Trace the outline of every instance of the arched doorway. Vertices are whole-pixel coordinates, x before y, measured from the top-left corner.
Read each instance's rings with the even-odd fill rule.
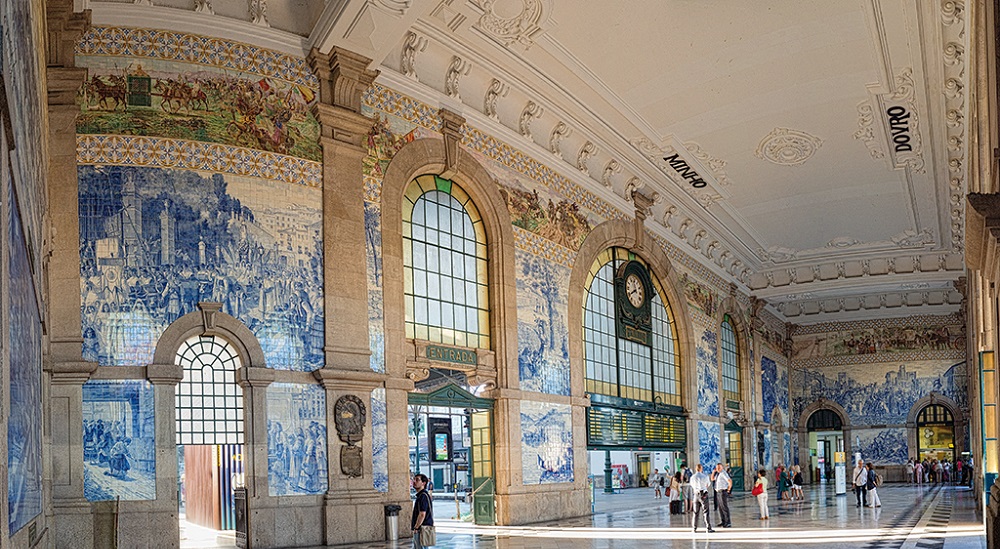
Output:
[[[833,479],[834,471],[834,452],[844,452],[844,443],[843,422],[839,414],[832,410],[824,408],[814,411],[807,421],[807,431],[809,439],[810,457],[810,469],[814,479],[822,481]]]
[[[918,451],[917,458],[922,461],[936,459],[940,461],[945,460],[954,463],[955,457],[955,427],[954,416],[948,408],[940,404],[931,404],[922,409],[919,413],[916,420]]]

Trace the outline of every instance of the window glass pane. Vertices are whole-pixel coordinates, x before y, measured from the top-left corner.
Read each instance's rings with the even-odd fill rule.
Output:
[[[184,370],[184,377],[178,385],[175,402],[177,409],[176,431],[178,444],[204,444],[243,443],[242,406],[242,388],[235,383],[235,372],[242,364],[231,344],[222,338],[214,336],[196,336],[183,343],[174,360]],[[230,414],[238,415],[240,419],[230,424],[214,421]]]

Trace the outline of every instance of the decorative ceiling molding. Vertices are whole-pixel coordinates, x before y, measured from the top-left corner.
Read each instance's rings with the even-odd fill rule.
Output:
[[[762,139],[755,152],[756,157],[778,165],[789,166],[801,165],[814,155],[822,144],[823,140],[806,132],[785,128],[776,128]]]
[[[607,188],[612,188],[613,184],[612,180],[613,176],[621,172],[622,170],[621,165],[616,159],[611,159],[605,166],[603,171],[601,180],[603,185]]]
[[[580,171],[586,175],[590,174],[587,162],[598,153],[597,147],[590,141],[586,141],[580,150],[577,156],[576,166]]]
[[[419,78],[415,69],[415,57],[417,52],[421,52],[425,50],[427,45],[427,39],[411,31],[409,31],[404,40],[401,56],[401,68],[400,72],[407,77],[419,82]]]
[[[264,27],[270,27],[267,17],[267,5],[266,0],[249,0],[249,12],[252,24]]]
[[[370,4],[380,7],[392,14],[403,17],[412,5],[412,0],[368,0]]]
[[[706,209],[725,198],[720,189],[722,184],[715,176],[721,173],[728,185],[728,177],[722,168],[726,163],[708,155],[696,143],[688,143],[684,145],[667,149],[660,148],[646,137],[636,137],[629,142],[651,162],[681,190],[690,196],[699,204]],[[711,163],[712,169],[705,168],[698,160],[705,160]],[[687,147],[692,145],[693,151]]]
[[[965,114],[966,105],[963,81],[967,78],[965,67],[964,45],[966,41],[965,0],[941,0],[941,17],[943,41],[944,73],[944,99],[947,123],[945,125],[948,138],[948,150],[949,188],[952,246],[960,252],[964,246],[963,236],[964,224],[964,197],[966,192],[965,167],[966,146],[963,141],[965,136]]]
[[[858,104],[857,108],[858,114],[858,130],[852,135],[855,139],[863,141],[868,149],[870,154],[873,159],[881,159],[885,157],[885,154],[879,145],[879,141],[876,135],[874,122],[875,120],[874,110],[869,100],[864,100]]]
[[[729,186],[731,183],[725,170],[726,162],[712,156],[702,149],[700,145],[691,141],[683,143],[686,149],[715,175],[715,180],[722,186]]]
[[[194,11],[197,13],[202,13],[208,15],[214,15],[214,11],[212,7],[211,0],[195,0],[195,6]]]
[[[450,97],[460,101],[459,81],[462,76],[467,76],[471,69],[472,64],[457,56],[452,56],[452,60],[446,73],[445,82],[446,94]]]
[[[539,118],[543,113],[543,109],[533,101],[528,101],[520,116],[519,121],[518,132],[523,136],[530,140],[532,137],[530,126],[532,119]]]
[[[499,121],[499,117],[497,113],[497,105],[499,97],[506,97],[509,92],[509,86],[498,79],[494,78],[491,82],[484,99],[484,108],[483,112],[491,119],[495,121]]]
[[[551,132],[549,142],[549,150],[554,154],[561,157],[560,142],[566,137],[572,134],[572,130],[565,122],[559,121]]]

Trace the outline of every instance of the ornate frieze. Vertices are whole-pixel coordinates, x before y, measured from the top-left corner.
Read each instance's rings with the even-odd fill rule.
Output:
[[[497,110],[497,104],[500,97],[506,97],[509,91],[509,86],[498,79],[493,78],[484,98],[484,108],[483,112],[491,119],[495,121],[499,121]]]
[[[561,156],[560,146],[561,140],[572,134],[572,129],[565,123],[560,121],[551,132],[549,142],[549,149],[554,155]]]
[[[459,81],[462,76],[468,75],[471,69],[471,64],[458,56],[453,56],[451,63],[446,73],[445,83],[446,93],[448,96],[461,101],[459,87]]]
[[[589,169],[587,162],[597,154],[598,150],[595,144],[587,140],[581,148],[577,156],[576,166],[584,174],[589,175]]]
[[[519,121],[518,130],[521,135],[530,139],[532,138],[530,127],[531,119],[539,118],[544,110],[533,101],[528,101],[520,116]]]
[[[407,77],[415,81],[419,81],[415,68],[415,59],[416,53],[424,51],[428,42],[426,38],[418,35],[413,32],[408,32],[403,44],[401,56],[401,73]]]
[[[613,184],[612,179],[616,174],[621,172],[621,164],[616,160],[611,158],[605,166],[602,175],[601,181],[606,188],[612,188]]]

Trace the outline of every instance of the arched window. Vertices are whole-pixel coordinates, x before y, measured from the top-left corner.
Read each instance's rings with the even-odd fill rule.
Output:
[[[677,406],[681,405],[680,371],[677,336],[670,309],[660,282],[649,272],[646,263],[632,252],[621,248],[610,248],[599,255],[588,274],[584,299],[584,322],[583,331],[586,390],[590,393]],[[624,314],[622,307],[616,306],[615,279],[621,279],[623,266],[632,262],[639,264],[652,284],[652,294],[649,299],[652,331],[646,343],[620,333],[619,315]],[[618,297],[619,303],[626,299],[627,293]]]
[[[722,384],[723,398],[727,401],[740,402],[742,392],[742,382],[739,364],[739,348],[734,328],[730,317],[727,313],[723,318],[721,329],[721,351],[722,373]]]
[[[838,431],[843,429],[841,417],[835,412],[828,409],[821,409],[814,412],[807,421],[807,431]]]
[[[184,377],[178,385],[176,395],[176,421],[177,443],[183,445],[242,444],[244,439],[243,408],[242,391],[235,378],[236,371],[241,365],[241,360],[232,344],[218,336],[194,336],[183,343],[177,353],[175,363],[183,367]]]
[[[921,426],[926,425],[950,425],[954,423],[954,419],[949,409],[942,405],[936,404],[927,406],[918,414],[917,421],[917,425]]]
[[[476,207],[466,192],[457,183],[432,175],[417,177],[408,187],[403,202],[403,236],[405,315],[406,337],[440,343],[477,348],[490,348],[487,266],[487,245],[484,224]]]

